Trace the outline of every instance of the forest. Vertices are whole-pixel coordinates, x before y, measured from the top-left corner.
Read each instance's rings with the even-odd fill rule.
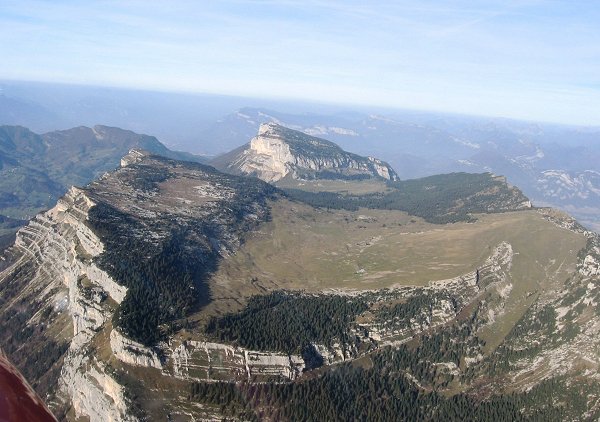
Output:
[[[312,343],[316,343],[330,346],[334,343],[347,344],[352,341],[351,329],[354,325],[354,319],[368,308],[367,303],[363,299],[332,295],[309,295],[280,291],[276,291],[266,295],[251,297],[242,312],[225,315],[219,318],[213,317],[209,322],[206,329],[207,334],[220,341],[232,342],[253,350],[266,350],[290,353],[300,353]]]
[[[576,393],[567,393],[571,400],[567,403],[557,401],[556,397],[564,397],[564,384],[560,380],[546,381],[526,393],[505,394],[482,399],[472,395],[461,393],[447,397],[435,391],[421,389],[405,375],[404,366],[399,360],[389,360],[390,354],[397,355],[403,352],[393,352],[389,349],[375,356],[367,367],[345,363],[318,376],[286,384],[212,383],[191,383],[189,390],[189,400],[214,407],[227,416],[257,421],[266,419],[287,421],[302,420],[310,421],[391,420],[405,421],[426,420],[495,422],[500,421],[562,421],[565,416],[581,406],[584,399]]]
[[[153,345],[178,327],[173,323],[206,304],[210,298],[206,280],[217,267],[220,256],[210,239],[221,239],[225,231],[241,239],[251,225],[260,223],[258,218],[246,219],[247,215],[255,213],[256,203],[267,211],[262,218],[269,219],[266,202],[275,191],[273,187],[259,180],[223,175],[210,167],[192,163],[185,163],[203,171],[207,177],[236,190],[235,198],[224,200],[205,219],[186,218],[166,212],[158,218],[139,218],[124,212],[100,200],[89,210],[88,223],[105,245],[104,252],[96,258],[97,264],[106,271],[120,284],[128,288],[127,295],[118,308],[112,321],[129,337],[146,345]],[[168,170],[155,166],[135,165],[133,171],[124,172],[123,181],[137,189],[156,190],[156,184],[172,176]],[[175,161],[159,158],[167,163],[175,165]],[[150,234],[159,235],[159,241]]]
[[[457,300],[447,292],[436,292],[417,290],[413,296],[410,296],[401,302],[390,305],[382,306],[378,308],[375,314],[375,321],[383,326],[387,328],[401,329],[410,327],[411,320],[415,320],[420,324],[424,324],[431,320],[433,316],[433,311],[438,304],[442,301],[448,301],[456,312],[459,308],[459,304]]]
[[[542,383],[525,393],[470,394],[468,388],[461,393],[447,395],[458,385],[469,385],[492,368],[488,365],[478,366],[466,365],[466,359],[482,355],[486,343],[475,334],[480,320],[479,309],[474,309],[471,314],[449,324],[421,334],[406,344],[369,351],[366,356],[348,363],[341,363],[319,369],[308,368],[309,374],[291,383],[191,383],[189,393],[189,400],[216,407],[223,415],[251,420],[406,420],[499,421],[561,421],[568,415],[578,414],[585,406],[585,386],[566,386],[560,377]],[[300,345],[313,341],[329,344],[327,336],[343,340],[356,317],[368,309],[380,324],[392,318],[402,325],[439,301],[449,299],[444,293],[424,291],[386,306],[386,291],[371,292],[351,298],[336,296],[302,294],[281,291],[251,298],[246,307],[238,313],[212,319],[207,330],[211,336],[251,348],[296,353]],[[502,357],[492,355],[496,371],[506,363]],[[522,331],[526,322],[525,317],[515,330]],[[383,305],[372,306],[383,299]],[[558,398],[570,397],[567,402]]]
[[[475,220],[471,214],[510,211],[527,199],[520,191],[510,188],[503,182],[494,178],[488,173],[478,174],[453,173],[411,180],[388,182],[389,192],[360,195],[344,194],[329,192],[309,192],[297,189],[286,189],[285,192],[289,198],[304,202],[315,207],[355,211],[361,208],[381,209],[405,211],[409,214],[420,217],[431,223],[442,224]]]

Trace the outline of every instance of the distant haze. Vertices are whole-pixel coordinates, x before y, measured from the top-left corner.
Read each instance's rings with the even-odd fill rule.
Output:
[[[0,6],[0,52],[3,61],[0,78],[75,83],[166,91],[211,93],[268,98],[294,98],[341,104],[376,105],[496,116],[574,124],[600,125],[600,51],[600,9],[595,1],[525,1],[448,2],[443,0],[378,2],[312,0],[191,2],[184,0],[164,2],[130,1],[125,2],[10,0]]]

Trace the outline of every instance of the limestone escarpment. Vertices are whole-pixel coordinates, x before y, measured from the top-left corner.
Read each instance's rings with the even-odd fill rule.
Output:
[[[362,366],[360,378],[369,376],[368,367],[381,359],[387,368],[370,379],[382,379],[393,373],[410,382],[423,396],[438,388],[471,388],[473,380],[492,379],[486,365],[507,366],[506,379],[525,380],[524,389],[537,384],[525,370],[538,364],[538,374],[547,374],[537,360],[541,355],[564,375],[573,374],[582,363],[596,371],[598,316],[593,312],[598,300],[598,241],[593,236],[577,262],[570,260],[585,243],[582,235],[569,240],[557,254],[553,248],[542,257],[543,244],[526,238],[526,221],[544,232],[556,229],[563,239],[578,227],[571,221],[561,220],[559,229],[531,210],[517,212],[523,219],[503,215],[472,225],[482,246],[469,254],[463,270],[446,275],[455,259],[426,258],[422,264],[427,276],[414,285],[399,285],[400,269],[416,276],[419,271],[410,270],[398,245],[411,241],[414,247],[431,235],[434,252],[440,252],[440,240],[454,230],[464,236],[471,224],[429,226],[398,213],[366,215],[303,208],[284,221],[277,214],[288,209],[273,187],[259,180],[225,175],[206,167],[154,157],[138,151],[124,157],[123,167],[83,189],[73,188],[51,211],[39,216],[20,232],[15,246],[2,257],[0,277],[0,337],[10,347],[9,335],[16,339],[9,352],[15,357],[31,349],[34,358],[19,362],[23,369],[45,364],[29,378],[42,381],[53,410],[71,420],[189,420],[245,417],[235,412],[252,407],[258,413],[280,406],[269,402],[229,403],[237,397],[245,400],[257,390],[307,388],[306,398],[319,391],[322,380],[352,366]],[[283,242],[274,242],[271,229],[285,230],[284,235],[297,241],[301,230],[314,230],[321,241],[327,233],[350,254],[360,250],[361,261],[383,260],[385,249],[396,251],[388,267],[351,269],[354,291],[337,275],[332,292],[323,291],[325,272],[308,270],[321,283],[316,292],[300,292],[302,283],[282,290],[281,282],[299,277],[286,271],[294,263],[304,271],[310,267],[298,264],[298,247],[292,242],[290,260],[278,258],[270,248],[283,248]],[[507,364],[491,355],[502,337],[486,335],[510,327],[507,320],[531,309],[532,323],[526,337],[518,333],[502,345],[519,352],[506,354]],[[335,261],[330,244],[299,241],[312,246],[326,259],[327,272]],[[260,234],[269,241],[256,249],[238,248]],[[209,278],[215,266],[225,267],[223,257],[236,262],[220,277]],[[375,287],[375,275],[385,276],[384,271],[395,275],[387,288]],[[356,240],[340,242],[339,230],[354,225]],[[543,263],[533,281],[521,276],[534,261]],[[249,254],[254,250],[268,254],[263,262]],[[247,253],[249,265],[234,259]],[[271,269],[264,264],[270,261],[285,265]],[[530,357],[519,353],[530,347]],[[202,299],[213,300],[204,308]],[[239,270],[240,283],[233,282]]]
[[[271,123],[260,125],[257,136],[252,139],[247,147],[222,162],[218,160],[214,162],[216,166],[230,172],[252,175],[269,182],[275,182],[289,175],[295,179],[328,178],[353,179],[374,177],[389,180],[398,180],[397,176],[393,169],[386,163],[373,157],[363,157],[344,151],[334,143]]]
[[[293,380],[299,377],[305,367],[304,361],[301,356],[274,352],[254,351],[219,343],[203,341],[183,341],[179,345],[171,344],[171,360],[174,376],[189,380],[206,381],[233,380],[260,381],[286,381]]]
[[[90,343],[110,318],[115,305],[121,302],[126,294],[126,289],[117,283],[92,260],[105,249],[101,241],[86,224],[89,209],[95,205],[83,189],[72,188],[50,211],[39,215],[18,233],[14,246],[2,257],[5,267],[0,274],[3,303],[2,310],[3,321],[15,310],[28,317],[20,325],[8,324],[5,328],[9,334],[22,340],[21,348],[48,353],[49,344],[53,350],[49,358],[31,362],[20,359],[20,348],[9,346],[7,351],[16,362],[24,367],[25,374],[36,380],[35,386],[58,416],[71,406],[76,415],[88,415],[94,420],[130,420],[126,403],[119,385],[106,371],[105,365],[94,357]],[[22,338],[40,329],[44,330],[36,336]],[[28,365],[35,367],[33,373]]]
[[[115,357],[121,361],[132,365],[162,369],[162,363],[156,352],[150,348],[132,340],[127,338],[120,333],[118,329],[112,329],[110,333],[110,344],[111,350]]]
[[[138,299],[144,302],[157,290],[144,290],[145,283],[167,282],[163,290],[173,302],[159,295],[152,299],[172,313],[161,317],[166,319],[184,315],[187,310],[176,312],[181,303],[195,305],[203,299],[203,279],[219,257],[234,251],[240,240],[239,233],[267,217],[266,199],[274,189],[261,181],[245,181],[218,173],[212,168],[150,156],[142,151],[133,151],[123,158],[123,167],[84,188],[71,188],[54,208],[38,216],[18,232],[15,244],[0,259],[0,336],[1,344],[58,416],[72,418],[89,417],[91,421],[135,421],[138,416],[131,406],[130,389],[123,379],[127,366],[163,371],[164,357],[171,355],[166,343],[143,344],[130,337],[140,333],[125,324],[119,326],[129,310],[133,322],[139,309],[123,307]],[[144,318],[162,323],[153,313],[165,310],[146,305]],[[145,330],[162,339],[160,327],[144,325]],[[178,281],[188,302],[173,294]],[[152,273],[139,274],[139,269],[150,269]]]

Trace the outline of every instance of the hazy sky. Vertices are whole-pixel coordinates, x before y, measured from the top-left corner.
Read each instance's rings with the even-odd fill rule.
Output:
[[[471,113],[580,124],[600,125],[600,1],[418,1],[329,1],[325,0],[251,1],[247,0],[161,1],[61,1],[1,0],[0,5],[0,78],[84,83],[162,90],[226,93],[254,96],[314,99],[328,102],[362,104]]]

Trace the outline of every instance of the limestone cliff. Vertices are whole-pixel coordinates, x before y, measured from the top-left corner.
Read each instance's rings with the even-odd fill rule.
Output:
[[[115,306],[123,300],[127,291],[95,264],[93,259],[105,250],[103,244],[86,224],[88,212],[95,204],[83,189],[71,188],[53,209],[38,216],[18,232],[15,244],[2,258],[6,267],[0,274],[0,284],[6,293],[11,284],[23,287],[11,295],[4,295],[3,299],[11,301],[2,308],[3,319],[15,309],[29,318],[18,325],[10,325],[5,328],[17,337],[43,326],[41,337],[25,339],[20,347],[47,352],[48,344],[61,344],[60,348],[48,359],[36,361],[34,372],[26,371],[27,375],[39,377],[33,381],[39,392],[43,393],[57,415],[72,407],[75,416],[88,416],[93,420],[132,420],[121,387],[106,370],[106,365],[95,356],[91,342],[110,319]],[[19,359],[19,349],[9,346],[9,354],[21,365],[29,363]]]
[[[134,421],[139,416],[130,397],[132,381],[127,381],[128,368],[139,367],[157,372],[168,379],[187,369],[178,362],[178,351],[170,349],[167,341],[144,344],[130,336],[148,339],[122,322],[128,315],[123,305],[131,302],[130,287],[146,301],[149,295],[143,287],[124,276],[136,273],[120,271],[119,266],[131,267],[131,262],[141,262],[142,268],[153,266],[154,273],[166,259],[166,270],[177,268],[176,280],[189,283],[185,295],[198,299],[204,294],[202,279],[218,257],[227,255],[237,247],[240,237],[236,230],[243,230],[264,219],[268,213],[265,201],[274,189],[261,181],[245,180],[217,173],[209,167],[151,156],[136,149],[122,159],[122,167],[84,188],[71,188],[52,209],[39,215],[18,232],[15,243],[0,258],[0,340],[3,348],[46,401],[59,419],[88,418],[92,421]],[[261,358],[251,358],[243,351],[244,359],[257,361],[241,366],[255,371],[291,379],[302,370],[302,358],[254,353]],[[178,297],[172,302],[158,296],[159,305],[168,304],[170,310],[178,304],[187,302]],[[161,309],[146,307],[144,318],[152,319]],[[191,259],[182,263],[171,258],[172,252],[179,260],[184,253],[191,253]],[[174,296],[173,280],[167,278],[167,295]],[[158,334],[162,330],[154,325],[150,330]],[[157,264],[148,254],[158,254]],[[228,346],[212,345],[218,351]],[[218,372],[214,363],[206,366]],[[117,251],[125,240],[125,249]],[[114,239],[116,233],[125,236]],[[181,235],[187,229],[187,237]]]
[[[243,149],[234,151],[222,157],[215,160],[212,164],[221,169],[232,173],[252,175],[269,182],[275,182],[289,175],[296,179],[333,178],[352,179],[373,177],[388,180],[398,180],[395,172],[387,163],[372,157],[364,157],[344,151],[334,143],[293,130],[284,127],[274,123],[267,123],[260,126],[258,133]]]
[[[235,397],[255,397],[263,387],[290,390],[300,386],[318,392],[323,378],[356,366],[362,376],[380,380],[397,373],[419,389],[419,397],[439,388],[441,392],[462,391],[480,396],[526,391],[557,374],[597,385],[600,287],[600,238],[567,217],[545,209],[516,211],[496,215],[488,226],[471,223],[432,226],[397,213],[385,224],[349,211],[336,216],[329,210],[281,221],[291,202],[281,200],[276,188],[257,179],[221,174],[210,167],[158,157],[134,150],[122,159],[122,167],[83,188],[73,188],[50,210],[39,215],[18,232],[15,244],[0,257],[0,344],[60,420],[120,421],[250,419],[241,412],[254,406],[256,417],[279,407],[278,403],[249,401],[235,409]],[[295,234],[315,224],[321,212],[335,237],[355,222],[359,234],[377,227],[382,234],[376,242],[369,233],[369,247],[387,237],[398,246],[397,233],[405,243],[458,230],[477,230],[489,239],[464,271],[445,277],[451,263],[427,261],[428,274],[443,274],[412,285],[392,284],[383,289],[372,288],[373,279],[358,270],[353,276],[355,291],[342,281],[332,291],[281,291],[281,286],[256,276],[268,274],[283,285],[289,263],[273,271],[258,260],[235,261],[241,255],[252,258],[247,245],[258,232],[269,233],[270,226]],[[310,167],[277,167],[276,162],[298,163],[299,149],[309,158],[312,150],[302,142],[282,141],[267,126],[253,148],[273,155],[270,169],[296,172]],[[550,232],[566,242],[558,246],[531,241],[521,220],[535,225],[538,234]],[[215,272],[230,260],[238,264],[219,278]],[[592,391],[587,407],[592,413],[600,395]],[[269,241],[260,251],[283,247],[268,235]],[[405,259],[400,254],[393,265],[404,271]],[[378,362],[385,362],[385,372],[370,372]],[[330,268],[334,254],[322,248]],[[376,255],[361,255],[368,259],[382,259],[381,248]],[[537,218],[512,219],[519,213]],[[235,281],[236,271],[244,274],[242,282]],[[491,189],[489,195],[496,199],[499,191]],[[345,226],[334,226],[337,217]],[[328,235],[319,229],[320,240]],[[295,405],[287,399],[281,406]]]

